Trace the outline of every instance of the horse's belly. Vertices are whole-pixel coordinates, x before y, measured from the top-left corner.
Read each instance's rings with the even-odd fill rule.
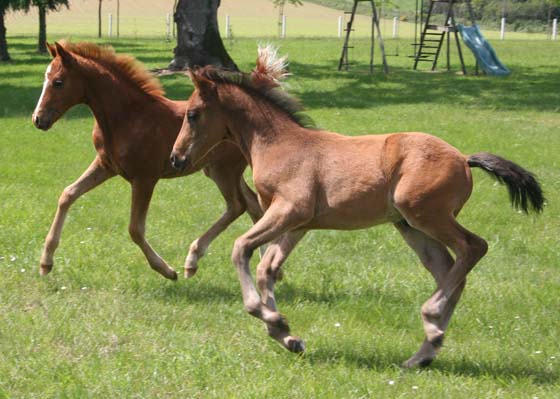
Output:
[[[320,209],[308,224],[309,229],[327,229],[350,230],[367,228],[376,225],[391,222],[395,222],[402,219],[397,210],[386,200],[381,200],[371,201],[354,201],[336,206]]]

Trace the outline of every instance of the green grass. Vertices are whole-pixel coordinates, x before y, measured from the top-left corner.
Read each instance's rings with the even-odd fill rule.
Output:
[[[560,280],[558,244],[560,233],[559,113],[560,55],[554,42],[507,41],[495,43],[497,53],[513,73],[506,79],[411,71],[411,58],[390,56],[391,75],[366,75],[367,43],[358,40],[351,57],[356,63],[348,74],[335,71],[341,42],[329,39],[280,41],[281,52],[290,54],[291,65],[290,91],[299,96],[321,127],[349,134],[418,130],[441,136],[465,153],[489,150],[519,163],[539,175],[549,202],[542,217],[525,216],[510,209],[506,191],[476,169],[474,192],[459,221],[488,240],[490,252],[471,273],[467,289],[452,320],[443,352],[428,370],[404,371],[397,366],[417,349],[423,336],[418,308],[433,290],[433,282],[393,228],[388,225],[357,232],[312,231],[302,242],[285,265],[285,278],[276,291],[280,308],[289,318],[293,332],[305,338],[308,350],[304,356],[293,356],[267,337],[261,323],[244,313],[238,282],[229,258],[233,240],[251,225],[246,215],[214,242],[195,279],[169,282],[150,270],[139,249],[128,239],[129,185],[117,177],[80,199],[70,211],[52,273],[45,278],[38,277],[38,259],[61,190],[81,174],[95,154],[91,142],[92,117],[85,107],[74,108],[46,134],[34,129],[29,118],[39,95],[48,58],[34,54],[33,39],[9,37],[14,63],[0,66],[0,398],[171,397],[208,398],[240,397],[323,398],[557,398],[560,391],[559,298]],[[148,240],[179,271],[190,242],[219,216],[224,206],[212,181],[201,175],[159,182],[148,219]],[[136,55],[150,67],[167,65],[173,44],[147,39],[116,41],[116,50]],[[256,39],[236,40],[228,49],[241,68],[249,70],[255,58]],[[172,76],[162,79],[171,98],[186,98],[193,88],[184,76]],[[409,51],[405,41],[400,42],[401,52]]]

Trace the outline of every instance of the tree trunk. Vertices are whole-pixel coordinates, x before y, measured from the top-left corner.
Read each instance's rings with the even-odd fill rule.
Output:
[[[46,38],[46,7],[43,5],[38,6],[39,16],[39,25],[38,48],[38,53],[47,53]]]
[[[174,50],[174,58],[169,65],[169,69],[180,70],[190,67],[212,65],[232,70],[239,70],[227,52],[220,37],[217,18],[217,11],[221,0],[179,0],[174,16],[174,20],[177,25],[177,46]]]
[[[99,0],[98,5],[98,38],[101,38],[102,36],[102,0]]]
[[[0,10],[0,61],[10,61],[11,59],[8,52],[8,47],[6,37],[6,30],[4,18],[5,14],[5,10]]]

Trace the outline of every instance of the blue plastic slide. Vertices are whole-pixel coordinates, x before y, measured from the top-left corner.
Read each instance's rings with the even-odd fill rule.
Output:
[[[474,55],[477,60],[479,65],[486,74],[494,76],[506,76],[510,74],[510,70],[500,62],[494,50],[482,34],[477,24],[470,26],[465,26],[459,23],[457,27],[461,35],[464,42]]]

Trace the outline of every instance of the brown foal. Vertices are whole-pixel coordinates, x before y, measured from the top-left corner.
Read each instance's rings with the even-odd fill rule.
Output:
[[[82,103],[87,104],[94,114],[93,141],[97,155],[85,172],[73,183],[64,189],[58,203],[58,208],[46,240],[40,262],[40,271],[42,275],[49,273],[53,266],[53,256],[59,242],[65,218],[70,207],[79,197],[117,174],[131,183],[132,191],[131,214],[129,228],[131,238],[143,251],[151,267],[166,278],[177,279],[177,273],[154,251],[145,238],[145,222],[154,187],[160,178],[172,178],[190,174],[202,169],[218,186],[227,204],[227,209],[218,221],[205,233],[191,244],[185,267],[185,276],[191,276],[197,271],[197,262],[213,239],[247,209],[254,221],[262,214],[255,195],[248,187],[241,176],[247,165],[245,158],[233,144],[219,145],[195,166],[179,172],[169,164],[168,158],[186,112],[186,102],[166,99],[158,81],[133,58],[126,55],[118,55],[109,47],[100,47],[91,43],[68,43],[62,42],[48,47],[53,58],[46,70],[42,93],[32,117],[34,125],[41,130],[47,130],[72,106]]]
[[[190,74],[197,90],[189,97],[187,114],[172,153],[175,167],[181,168],[197,163],[221,142],[228,141],[237,144],[252,168],[259,201],[266,213],[253,227],[235,241],[232,258],[239,276],[245,308],[249,313],[265,322],[270,335],[290,351],[301,352],[305,348],[302,339],[290,334],[289,325],[277,310],[274,289],[282,264],[309,229],[357,229],[392,222],[437,282],[437,289],[421,308],[425,339],[418,352],[404,363],[405,367],[425,366],[431,363],[440,348],[451,316],[465,286],[467,274],[487,252],[487,242],[457,223],[456,217],[470,196],[473,186],[470,167],[480,167],[507,185],[514,205],[527,212],[529,207],[541,212],[544,200],[540,186],[532,174],[512,162],[488,153],[465,156],[449,144],[434,136],[414,132],[350,137],[307,127],[300,105],[279,88],[274,77],[283,61],[270,56],[270,49],[263,49],[257,61],[257,68],[250,74],[225,73],[211,68],[198,69]],[[249,262],[254,249],[271,242],[257,267],[257,289],[252,280]]]

